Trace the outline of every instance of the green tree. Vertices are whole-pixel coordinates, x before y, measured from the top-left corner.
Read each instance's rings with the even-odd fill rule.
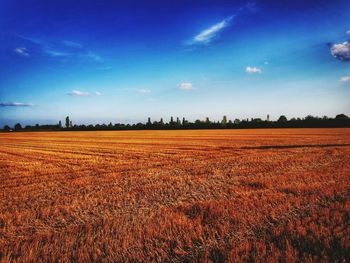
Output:
[[[66,125],[65,123],[66,128],[69,128],[70,127],[70,123],[71,123],[68,115],[66,118]]]
[[[349,118],[347,115],[343,114],[340,114],[336,115],[335,119],[338,120],[348,120]]]
[[[21,124],[19,123],[17,123],[14,127],[15,130],[21,130],[22,128]]]
[[[277,121],[278,122],[287,122],[288,121],[285,115],[281,115]]]
[[[5,125],[3,129],[6,131],[10,131],[12,129],[7,125]]]
[[[222,120],[222,124],[225,125],[226,125],[228,121],[227,122],[227,117],[228,116],[224,115]]]

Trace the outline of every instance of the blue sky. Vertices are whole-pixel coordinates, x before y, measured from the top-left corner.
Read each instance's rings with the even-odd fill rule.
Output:
[[[69,115],[74,123],[131,122],[145,121],[149,115],[152,119],[176,117],[185,117],[191,120],[208,117],[217,121],[226,115],[231,119],[256,117],[265,118],[268,113],[274,119],[283,114],[289,117],[303,117],[309,114],[320,116],[333,116],[340,113],[350,114],[350,2],[346,0],[328,1],[324,0],[292,1],[283,0],[249,1],[130,1],[2,0],[0,4],[0,125],[19,123],[23,124],[56,123]]]

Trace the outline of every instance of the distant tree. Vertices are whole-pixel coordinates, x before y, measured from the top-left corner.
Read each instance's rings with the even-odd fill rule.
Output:
[[[338,120],[348,120],[349,118],[347,115],[343,114],[340,114],[336,115],[335,119]]]
[[[70,119],[69,126],[69,127],[73,127],[73,124],[71,120]]]
[[[161,118],[159,123],[160,125],[164,125],[164,123],[163,118]]]
[[[226,125],[228,121],[227,120],[227,116],[225,116],[227,115],[223,116],[222,123],[224,125]]]
[[[171,115],[170,124],[171,125],[175,124],[174,123],[173,117]]]
[[[70,123],[71,123],[68,115],[66,118],[66,120],[65,124],[66,128],[69,128],[70,127]]]
[[[21,124],[20,123],[16,123],[18,124],[15,124],[14,129],[17,130],[21,130],[22,128]]]
[[[208,124],[210,123],[209,117],[206,117],[205,123]]]
[[[281,115],[278,119],[277,122],[287,122],[288,121],[285,115]]]
[[[177,117],[176,122],[177,125],[180,125],[181,124],[180,121],[179,117]]]
[[[318,118],[311,115],[307,115],[305,118],[305,121],[313,121],[318,119]]]
[[[152,124],[151,119],[152,118],[148,117],[147,125],[151,125]]]
[[[7,125],[5,125],[3,129],[6,131],[10,131],[12,129]]]
[[[202,121],[198,119],[197,119],[194,124],[198,127],[199,126],[201,125]]]
[[[62,128],[62,123],[60,119],[58,126],[60,128]]]
[[[239,124],[241,121],[240,120],[236,118],[234,121],[234,124]]]

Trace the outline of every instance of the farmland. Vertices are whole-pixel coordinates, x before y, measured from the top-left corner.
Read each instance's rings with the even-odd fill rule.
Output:
[[[348,261],[350,257],[350,129],[276,129],[230,130],[156,131],[44,132],[0,133],[0,262],[36,262],[40,261],[85,262],[169,261],[173,262],[194,261],[206,262],[239,261]]]

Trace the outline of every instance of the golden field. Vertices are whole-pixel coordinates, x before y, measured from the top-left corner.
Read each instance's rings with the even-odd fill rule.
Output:
[[[300,262],[349,262],[350,255],[350,129],[276,129],[230,130],[155,131],[44,132],[0,133],[0,262],[221,262]]]

